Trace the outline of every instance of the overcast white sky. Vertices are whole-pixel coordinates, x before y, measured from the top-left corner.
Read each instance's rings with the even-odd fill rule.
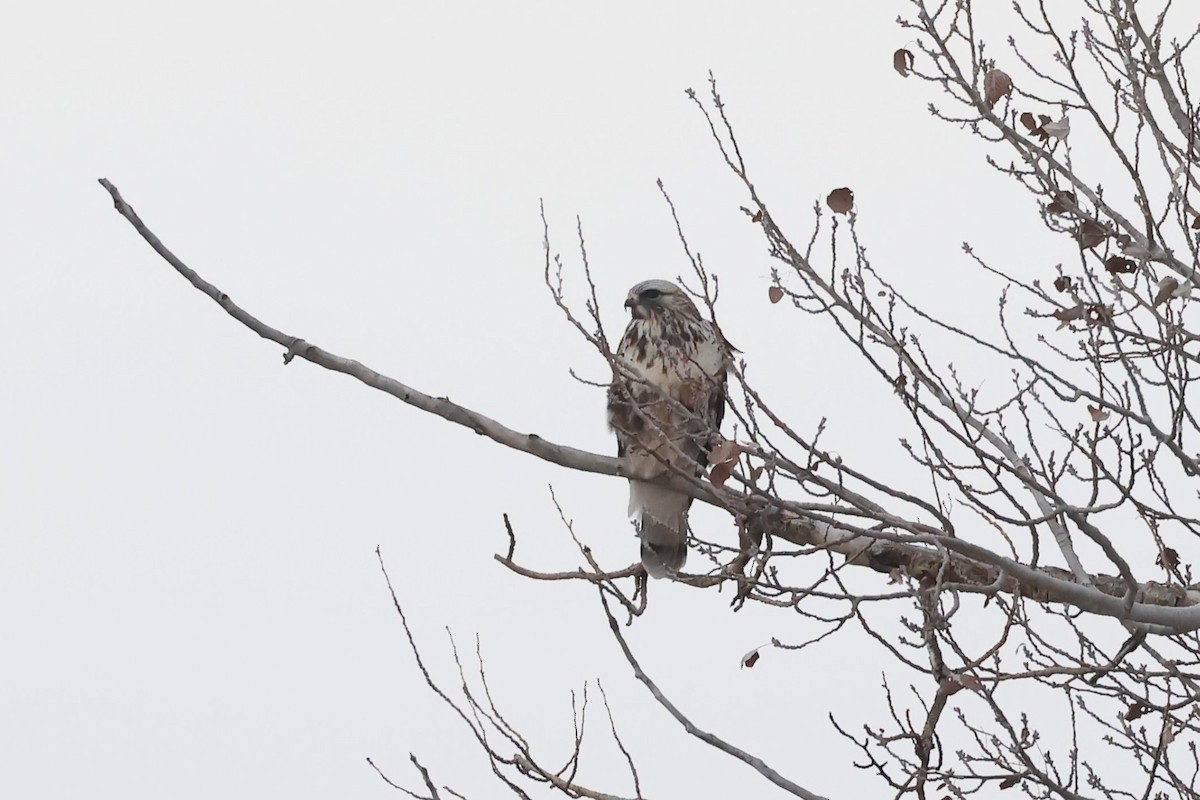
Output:
[[[177,255],[264,321],[414,385],[553,440],[608,454],[602,391],[573,381],[567,370],[604,381],[608,370],[566,324],[543,288],[539,199],[544,198],[556,247],[574,265],[574,215],[582,218],[608,324],[619,332],[627,286],[688,268],[654,180],[666,181],[693,244],[723,281],[722,324],[764,386],[802,429],[829,417],[828,448],[898,466],[891,401],[810,319],[765,301],[770,266],[757,232],[736,209],[745,201],[683,92],[716,73],[761,193],[798,235],[807,235],[812,204],[840,185],[854,187],[870,252],[900,284],[966,316],[994,305],[994,288],[975,279],[964,293],[963,239],[1020,273],[1023,245],[997,217],[1030,212],[1032,203],[987,170],[973,141],[928,116],[931,88],[893,73],[890,54],[909,38],[893,24],[903,2],[582,4],[550,2],[163,3],[156,2],[13,4],[0,31],[1,333],[5,341],[0,406],[0,797],[394,797],[364,761],[370,755],[397,780],[417,786],[407,755],[414,751],[438,780],[474,798],[499,794],[465,728],[421,686],[373,555],[380,544],[424,650],[451,686],[445,627],[468,646],[479,632],[496,698],[549,762],[564,761],[570,747],[570,690],[600,677],[650,797],[771,795],[746,768],[683,736],[633,677],[603,629],[593,592],[582,585],[539,585],[511,576],[491,559],[506,546],[500,514],[509,512],[521,540],[516,554],[533,568],[573,568],[577,558],[549,499],[548,483],[604,563],[620,567],[635,560],[622,480],[572,474],[506,450],[306,362],[283,367],[279,350],[240,327],[157,258],[113,210],[96,178],[109,177]],[[808,788],[839,797],[867,796],[827,713],[856,728],[877,718],[882,650],[853,638],[740,670],[739,657],[773,636],[796,642],[814,631],[804,619],[728,610],[729,596],[656,583],[649,612],[628,634],[648,671],[695,722],[756,753]],[[631,791],[604,744],[580,778],[611,792]],[[724,517],[699,513],[696,524],[729,525]]]

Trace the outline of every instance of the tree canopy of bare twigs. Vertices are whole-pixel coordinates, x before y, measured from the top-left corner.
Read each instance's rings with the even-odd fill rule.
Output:
[[[876,375],[878,402],[901,405],[909,423],[898,441],[914,468],[903,479],[839,457],[821,425],[791,420],[786,397],[767,397],[751,376],[774,366],[764,353],[732,369],[726,429],[703,478],[680,471],[662,480],[727,513],[725,529],[694,531],[689,571],[677,581],[699,591],[731,586],[735,609],[751,603],[820,623],[815,642],[855,625],[874,637],[892,658],[877,719],[833,719],[853,755],[826,774],[800,776],[698,726],[670,700],[670,684],[646,673],[621,630],[654,607],[640,566],[599,564],[579,537],[580,561],[553,573],[533,569],[517,557],[518,532],[506,520],[509,548],[495,558],[517,578],[574,582],[598,594],[608,632],[642,684],[686,734],[749,766],[765,784],[798,797],[837,796],[836,769],[867,769],[895,797],[986,797],[1005,789],[1039,798],[1199,797],[1200,587],[1192,573],[1200,527],[1200,430],[1190,397],[1200,364],[1200,334],[1193,297],[1200,239],[1200,114],[1190,94],[1198,9],[1178,3],[1088,0],[1067,4],[1018,1],[1007,24],[969,0],[936,4],[913,0],[901,18],[892,79],[924,82],[946,136],[973,136],[999,181],[1015,181],[1030,193],[1026,218],[985,220],[1016,234],[1038,224],[1070,241],[1075,257],[1058,264],[1014,269],[964,244],[965,267],[1002,281],[994,318],[965,328],[899,290],[901,266],[869,258],[852,187],[811,187],[816,203],[809,223],[777,218],[761,193],[716,80],[686,95],[739,187],[745,224],[759,227],[774,267],[761,302],[807,315],[824,336],[840,336]],[[574,754],[564,768],[543,763],[491,694],[481,660],[473,678],[456,648],[459,692],[427,670],[395,593],[396,606],[425,681],[468,726],[504,788],[521,798],[539,784],[573,797],[669,796],[671,787],[645,787],[609,711],[609,730],[628,763],[624,788],[592,786],[577,775],[588,695],[581,695]],[[151,232],[111,183],[102,181],[120,212],[166,261],[238,321],[298,358],[347,374],[414,407],[566,469],[624,477],[623,461],[517,431],[472,409],[430,395],[264,323],[184,264]],[[546,225],[545,278],[551,300],[619,380],[630,380],[613,357],[614,332],[606,331],[580,228],[580,266],[557,256]],[[660,186],[692,270],[680,279],[718,323],[720,281],[696,253],[670,195]],[[416,790],[397,775],[380,774],[412,797],[461,796],[412,756]],[[1042,691],[1067,700],[1070,721],[1037,717],[1026,700]],[[940,349],[951,342],[971,359],[950,364]]]

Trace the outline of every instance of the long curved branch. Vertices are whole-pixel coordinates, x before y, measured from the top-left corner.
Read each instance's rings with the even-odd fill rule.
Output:
[[[670,701],[641,667],[621,633],[619,624],[612,614],[602,592],[601,601],[610,629],[627,661],[633,669],[637,679],[644,684],[654,697],[684,728],[691,735],[750,766],[769,781],[793,795],[808,800],[827,800],[781,775],[759,758],[734,746],[717,736],[699,728]]]
[[[233,318],[260,336],[286,348],[285,364],[298,357],[330,370],[348,375],[373,388],[383,391],[412,406],[468,428],[505,446],[574,470],[628,477],[618,459],[547,441],[536,434],[518,432],[486,416],[457,404],[444,397],[433,397],[374,370],[357,361],[339,356],[264,323],[234,303],[230,297],[198,274],[173,254],[145,224],[108,179],[99,179],[100,183],[112,197],[116,210],[127,219],[154,250],[197,289],[208,296]]]
[[[745,496],[735,490],[679,475],[669,475],[660,480],[675,489],[738,516],[757,515],[768,533],[796,544],[820,547],[846,556],[852,563],[886,573],[898,569],[911,576],[942,575],[946,582],[986,593],[1013,593],[1041,602],[1063,602],[1092,613],[1183,630],[1200,628],[1200,589],[1153,583],[1140,584],[1133,607],[1127,607],[1118,599],[1126,595],[1129,586],[1118,577],[1088,576],[1093,585],[1085,585],[1063,570],[1029,567],[958,538],[893,533],[879,529],[853,529],[790,509],[787,500]],[[468,428],[502,445],[569,469],[630,478],[622,460],[548,441],[536,434],[518,432],[493,419],[442,397],[433,397],[374,370],[357,361],[339,356],[273,327],[252,316],[174,255],[140,218],[108,179],[99,179],[114,201],[115,208],[166,262],[237,321],[264,338],[286,348],[285,364],[298,357],[324,368],[347,375],[419,409]]]

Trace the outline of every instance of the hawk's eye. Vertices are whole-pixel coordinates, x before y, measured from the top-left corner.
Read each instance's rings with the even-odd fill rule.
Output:
[[[658,299],[662,294],[661,290],[653,289],[648,289],[643,291],[641,295],[644,299],[653,300]]]

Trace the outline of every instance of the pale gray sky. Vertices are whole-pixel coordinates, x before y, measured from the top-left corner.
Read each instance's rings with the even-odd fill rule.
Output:
[[[544,197],[556,248],[575,265],[574,215],[582,217],[609,327],[620,331],[624,290],[643,277],[671,277],[688,269],[654,180],[666,181],[694,245],[723,281],[722,323],[761,383],[802,429],[829,417],[828,448],[900,466],[891,399],[808,318],[766,302],[769,265],[759,233],[736,209],[745,201],[683,91],[715,71],[761,193],[798,236],[808,235],[812,204],[840,185],[854,187],[870,252],[904,286],[967,316],[994,306],[994,286],[963,296],[961,241],[1016,264],[1024,247],[992,215],[1029,212],[1032,204],[982,165],[982,153],[963,133],[929,118],[930,87],[895,75],[890,54],[908,38],[893,22],[905,3],[609,3],[602,8],[552,2],[156,3],[150,2],[14,4],[0,33],[0,137],[3,387],[0,391],[0,795],[7,797],[394,797],[364,761],[367,756],[415,788],[407,754],[415,751],[439,781],[473,797],[496,796],[485,762],[461,724],[421,686],[372,553],[380,544],[428,657],[452,686],[444,627],[469,649],[479,631],[498,702],[552,763],[569,753],[571,689],[600,677],[649,796],[772,796],[748,769],[685,737],[638,684],[603,630],[593,591],[578,585],[537,585],[506,573],[491,557],[506,546],[500,514],[508,511],[521,537],[517,555],[536,568],[573,568],[577,558],[549,499],[548,483],[604,563],[619,567],[636,558],[621,480],[568,473],[507,450],[304,362],[282,367],[279,350],[239,327],[159,260],[116,213],[95,179],[107,176],[176,254],[264,321],[414,385],[556,441],[610,453],[601,393],[567,374],[606,380],[607,368],[569,328],[543,289],[539,199]],[[657,583],[649,612],[628,634],[649,672],[695,722],[758,754],[815,792],[865,797],[850,747],[831,732],[829,711],[856,729],[878,715],[881,651],[852,636],[794,657],[774,653],[747,671],[738,658],[773,636],[797,642],[813,631],[802,618],[728,610],[729,596]],[[579,777],[614,793],[630,791],[605,744]],[[698,513],[694,523],[727,527],[724,516]]]

